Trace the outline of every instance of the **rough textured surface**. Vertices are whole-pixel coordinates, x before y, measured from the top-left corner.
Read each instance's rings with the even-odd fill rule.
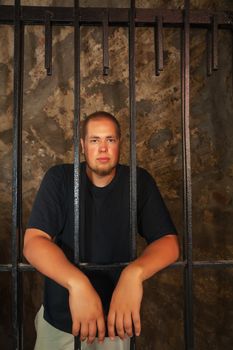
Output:
[[[233,193],[232,88],[232,35],[226,31],[219,31],[219,70],[210,77],[206,77],[206,63],[205,30],[192,29],[191,34],[191,94],[190,99],[191,111],[190,128],[191,136],[193,195],[193,259],[200,260],[233,259],[232,217],[233,211],[232,197]],[[44,68],[44,29],[40,26],[28,26],[25,30],[23,136],[23,231],[26,226],[32,203],[44,172],[53,164],[73,161],[73,45],[74,33],[72,27],[53,27],[53,77],[47,77]],[[182,205],[183,188],[182,181],[182,154],[180,64],[180,29],[164,29],[164,70],[158,78],[154,74],[154,36],[152,28],[136,28],[136,85],[137,117],[137,152],[138,164],[148,169],[157,181],[180,235],[181,246],[184,233]],[[109,37],[110,70],[108,78],[102,76],[102,28],[84,27],[81,31],[81,107],[82,117],[100,108],[114,113],[122,125],[123,137],[121,161],[126,164],[129,160],[128,36],[127,28],[110,28]],[[142,308],[143,328],[142,335],[138,341],[139,349],[152,350],[184,350],[183,325],[183,298],[184,294],[182,269],[172,269],[160,273],[145,283],[145,296]],[[194,275],[194,316],[196,350],[230,350],[232,346],[232,294],[233,276],[230,270],[195,270]],[[11,208],[13,97],[13,28],[9,26],[0,26],[0,162],[0,202],[1,242],[0,263],[10,263]],[[36,273],[25,273],[23,277],[24,286],[25,350],[32,350],[34,337],[33,322],[34,314],[41,301],[42,277]],[[0,295],[4,301],[1,314],[0,347],[5,350],[10,349],[11,334],[10,323],[10,275],[5,273]],[[196,0],[191,2],[191,8],[233,10],[232,1],[220,1]],[[183,1],[162,1],[137,1],[137,7],[151,7],[182,8]],[[42,1],[40,5],[61,5],[62,1]],[[103,1],[102,6],[116,6],[116,1]],[[143,248],[145,243],[138,239],[139,253]],[[128,1],[119,2],[117,6],[128,7]],[[89,6],[91,1],[81,1],[82,6]],[[92,1],[91,6],[99,6],[101,1]],[[35,5],[36,0],[22,2]],[[9,1],[1,1],[2,4],[9,4]]]

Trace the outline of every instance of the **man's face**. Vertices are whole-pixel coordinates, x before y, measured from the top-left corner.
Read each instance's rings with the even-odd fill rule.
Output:
[[[103,117],[95,120],[90,120],[87,125],[85,140],[81,139],[82,151],[84,153],[86,161],[88,167],[88,171],[90,171],[100,176],[113,175],[115,174],[115,170],[119,160],[119,155],[120,141],[117,132],[115,124],[110,120]]]

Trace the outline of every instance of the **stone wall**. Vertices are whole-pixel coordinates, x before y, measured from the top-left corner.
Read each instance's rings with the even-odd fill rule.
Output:
[[[191,29],[191,75],[190,118],[193,203],[193,259],[198,260],[210,260],[233,259],[232,217],[233,213],[233,144],[232,137],[233,125],[232,112],[233,108],[232,93],[232,34],[228,31],[219,30],[219,70],[210,77],[206,76],[206,30]],[[40,26],[26,26],[25,31],[23,133],[23,228],[24,231],[35,195],[44,173],[51,165],[73,161],[73,104],[74,72],[73,65],[74,53],[73,49],[74,31],[72,27],[53,27],[53,75],[48,77],[44,68],[44,28]],[[136,97],[137,119],[137,164],[149,170],[156,180],[179,232],[181,248],[184,234],[183,209],[181,103],[180,64],[180,29],[164,29],[164,70],[159,77],[155,76],[154,47],[154,34],[152,28],[136,28]],[[81,117],[97,110],[106,110],[116,115],[122,125],[123,135],[121,163],[129,163],[128,28],[111,27],[109,33],[110,73],[106,78],[102,74],[102,28],[81,27]],[[145,283],[144,301],[142,307],[142,335],[138,341],[139,349],[152,350],[184,350],[183,325],[183,306],[184,294],[182,269],[169,269],[158,274]],[[231,269],[217,269],[206,268],[194,270],[194,319],[196,350],[230,350],[232,346],[233,319],[232,302],[233,275]],[[9,263],[11,259],[10,250],[12,197],[12,136],[13,114],[13,27],[1,25],[0,30],[0,200],[1,243],[0,263]],[[34,338],[33,318],[41,302],[43,278],[38,273],[28,272],[23,274],[24,292],[24,338],[25,350],[32,350]],[[10,274],[1,273],[1,298],[3,307],[1,312],[0,343],[1,349],[11,349]],[[196,0],[191,2],[191,7],[224,10],[233,10],[233,4],[226,0]],[[137,7],[151,7],[182,8],[183,1],[146,1],[137,1]],[[101,6],[128,6],[128,1],[104,1]],[[100,1],[81,1],[82,6],[98,6]],[[43,1],[44,4],[63,5],[63,1]],[[138,253],[146,244],[138,237]],[[39,4],[32,0],[23,4]],[[67,1],[66,5],[71,6],[73,1]],[[12,3],[3,0],[2,4]]]

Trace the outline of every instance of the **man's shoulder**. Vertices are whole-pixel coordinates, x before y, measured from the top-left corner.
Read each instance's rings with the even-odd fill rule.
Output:
[[[52,176],[63,176],[61,175],[72,173],[74,168],[74,164],[70,163],[64,163],[60,164],[57,164],[52,166],[47,170],[46,174]]]

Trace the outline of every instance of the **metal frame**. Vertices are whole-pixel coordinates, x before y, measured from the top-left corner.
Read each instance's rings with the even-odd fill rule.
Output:
[[[207,74],[211,75],[218,67],[218,29],[226,29],[233,30],[233,12],[214,11],[190,11],[190,5],[189,0],[184,0],[184,10],[141,9],[135,8],[135,0],[131,0],[131,5],[129,9],[109,8],[79,8],[79,0],[74,0],[74,8],[65,7],[21,6],[19,0],[15,0],[15,6],[0,5],[0,24],[14,25],[14,112],[13,135],[13,166],[12,215],[12,253],[11,264],[0,264],[0,272],[10,271],[12,276],[12,316],[13,322],[12,329],[14,341],[13,348],[23,350],[22,297],[22,272],[35,271],[32,266],[22,263],[21,249],[22,241],[22,130],[23,82],[23,71],[24,25],[45,25],[45,67],[48,75],[52,75],[52,26],[57,25],[74,26],[74,111],[74,211],[75,215],[74,230],[75,263],[82,269],[112,269],[126,266],[127,262],[108,265],[99,265],[79,262],[79,227],[80,223],[79,210],[79,153],[80,93],[80,25],[103,26],[103,74],[107,75],[109,71],[108,40],[108,26],[127,26],[129,30],[129,79],[130,109],[130,224],[131,261],[136,258],[136,247],[137,207],[136,186],[137,182],[136,171],[136,114],[135,91],[135,26],[149,26],[155,28],[155,40],[156,76],[163,70],[163,27],[179,27],[182,35],[181,63],[182,137],[183,146],[184,214],[184,223],[185,231],[183,260],[173,264],[170,268],[183,268],[185,293],[184,307],[185,329],[185,350],[194,350],[193,319],[193,291],[192,280],[193,268],[233,268],[233,260],[197,261],[192,261],[192,191],[189,117],[189,82],[190,76],[189,67],[190,27],[207,28]],[[81,349],[79,338],[75,338],[75,349]],[[131,340],[131,350],[136,348],[135,336]]]

